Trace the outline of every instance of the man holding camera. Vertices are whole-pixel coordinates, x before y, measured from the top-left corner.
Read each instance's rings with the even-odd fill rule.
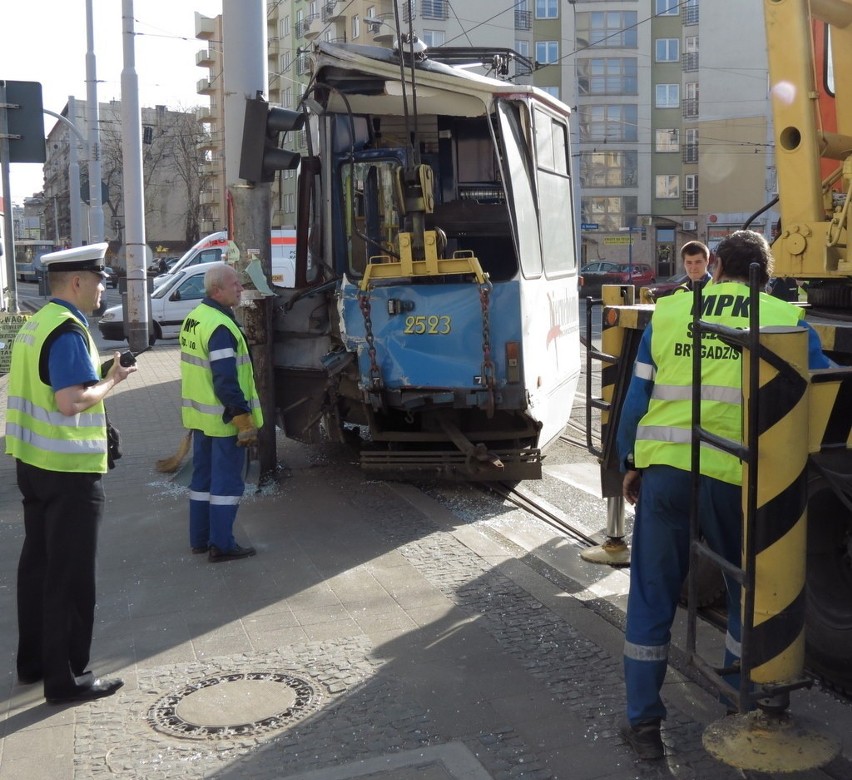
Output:
[[[108,470],[108,440],[104,396],[136,369],[136,365],[122,366],[117,351],[108,370],[102,372],[98,352],[83,313],[97,310],[104,287],[104,259],[108,244],[102,243],[46,254],[42,259],[54,297],[25,324],[15,340],[9,378],[5,452],[16,458],[17,482],[23,497],[25,537],[19,562],[17,595],[19,636],[17,660],[18,681],[24,685],[43,681],[45,698],[49,704],[65,704],[110,696],[123,685],[123,680],[95,678],[88,670],[95,609],[95,563],[97,532],[105,504],[102,476]]]

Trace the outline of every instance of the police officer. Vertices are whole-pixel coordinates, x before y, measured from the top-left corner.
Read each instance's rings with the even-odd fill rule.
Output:
[[[628,723],[622,734],[641,759],[656,759],[665,755],[659,727],[667,712],[660,695],[666,669],[671,627],[688,565],[689,525],[691,485],[692,366],[690,329],[693,295],[673,295],[658,301],[651,322],[643,334],[617,433],[617,444],[624,471],[623,494],[628,503],[637,504],[633,533],[624,658]],[[737,328],[748,328],[749,265],[760,263],[763,286],[771,275],[773,262],[765,237],[752,231],[737,231],[719,244],[713,284],[704,289],[703,320]],[[700,509],[701,532],[712,549],[739,567],[741,556],[741,463],[736,457],[707,446],[701,454]],[[741,404],[741,355],[718,340],[706,339],[702,362],[702,426],[712,433],[736,441],[742,441]],[[803,309],[760,293],[760,325],[801,325],[809,330],[809,361],[811,368],[827,368],[831,362],[823,355],[817,333],[803,321]],[[729,667],[740,655],[740,588],[736,582],[726,577],[728,620],[724,666]]]
[[[222,263],[212,267],[205,273],[204,282],[206,297],[184,320],[181,330],[182,419],[185,427],[193,431],[193,473],[190,488],[190,545],[193,553],[207,553],[210,562],[222,562],[255,556],[255,548],[238,545],[232,532],[244,486],[242,472],[246,456],[245,447],[256,444],[258,431],[263,420],[246,339],[234,317],[233,308],[239,302],[242,289],[237,273],[232,267]]]
[[[57,705],[109,696],[124,684],[119,678],[101,679],[88,672],[95,608],[95,560],[98,526],[105,506],[102,476],[108,469],[107,436],[103,397],[137,368],[120,366],[118,351],[107,374],[102,379],[98,353],[83,312],[97,310],[104,287],[104,257],[108,244],[101,243],[44,255],[42,259],[54,297],[23,326],[14,343],[9,380],[5,451],[16,458],[17,482],[23,497],[25,537],[19,562],[17,595],[19,636],[17,667],[19,683],[31,684],[42,680],[46,702]]]

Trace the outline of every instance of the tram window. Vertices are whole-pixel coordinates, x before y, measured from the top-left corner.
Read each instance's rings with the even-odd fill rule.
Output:
[[[344,205],[345,235],[347,243],[347,265],[350,273],[361,276],[370,257],[394,252],[395,237],[399,230],[401,222],[397,204],[396,188],[398,179],[399,162],[395,160],[377,160],[341,165],[340,172]]]
[[[561,275],[576,268],[576,257],[572,238],[573,204],[568,165],[568,136],[566,122],[536,107],[534,114],[537,162],[537,175],[539,190],[541,219],[540,225],[545,274],[549,277]]]

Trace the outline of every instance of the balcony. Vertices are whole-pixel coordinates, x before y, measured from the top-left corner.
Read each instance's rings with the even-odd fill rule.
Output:
[[[311,70],[311,62],[310,57],[306,54],[303,53],[298,55],[295,62],[297,75],[307,75]]]
[[[211,67],[215,65],[216,61],[215,52],[206,49],[196,52],[196,65],[200,67]]]
[[[304,26],[302,34],[307,40],[312,40],[319,36],[325,26],[319,14],[311,14],[303,20]]]
[[[202,123],[214,123],[218,120],[209,107],[198,107],[195,112],[196,120]]]
[[[200,223],[200,227],[201,233],[206,235],[211,233],[216,232],[215,225],[215,221],[211,219],[203,219]]]
[[[682,55],[682,70],[686,72],[697,71],[699,67],[699,56],[698,52],[689,52]]]
[[[369,27],[372,37],[375,42],[384,44],[392,42],[395,37],[394,17],[394,13],[386,13],[371,17],[364,18],[364,23]]]
[[[514,10],[514,26],[516,30],[530,30],[531,26],[532,12],[528,11]]]
[[[216,176],[221,170],[221,166],[218,160],[210,160],[204,162],[201,166],[201,172],[203,176],[212,177]]]
[[[684,118],[698,118],[699,114],[699,98],[688,98],[683,100],[683,105],[682,109]]]
[[[696,164],[699,160],[698,143],[692,144],[684,144],[682,151],[682,161],[685,163]]]
[[[690,190],[688,191],[684,191],[682,195],[682,203],[684,209],[698,209],[698,190]]]
[[[199,197],[199,201],[200,205],[205,206],[215,205],[218,204],[218,193],[212,190],[205,190],[200,192]]]
[[[195,37],[199,39],[209,40],[215,37],[217,33],[216,28],[216,19],[207,17],[195,11]]]
[[[197,81],[196,92],[201,95],[209,95],[213,93],[215,89],[208,78],[203,78]]]
[[[334,21],[344,15],[346,4],[342,2],[331,1],[324,4],[322,8],[322,20],[325,22]]]
[[[269,37],[267,40],[267,56],[270,58],[276,58],[280,55],[281,49],[281,43],[279,37]]]
[[[682,13],[682,22],[684,26],[697,25],[699,22],[699,8],[697,4],[691,5],[686,4],[683,8]]]

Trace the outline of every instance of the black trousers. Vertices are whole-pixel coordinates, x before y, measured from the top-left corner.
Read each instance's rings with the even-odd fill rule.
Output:
[[[19,638],[17,667],[20,677],[43,677],[45,697],[64,696],[78,688],[74,678],[82,674],[89,663],[95,608],[95,563],[98,529],[105,502],[101,474],[56,472],[45,470],[17,461],[18,485],[23,497],[25,537],[19,562],[17,595]]]

